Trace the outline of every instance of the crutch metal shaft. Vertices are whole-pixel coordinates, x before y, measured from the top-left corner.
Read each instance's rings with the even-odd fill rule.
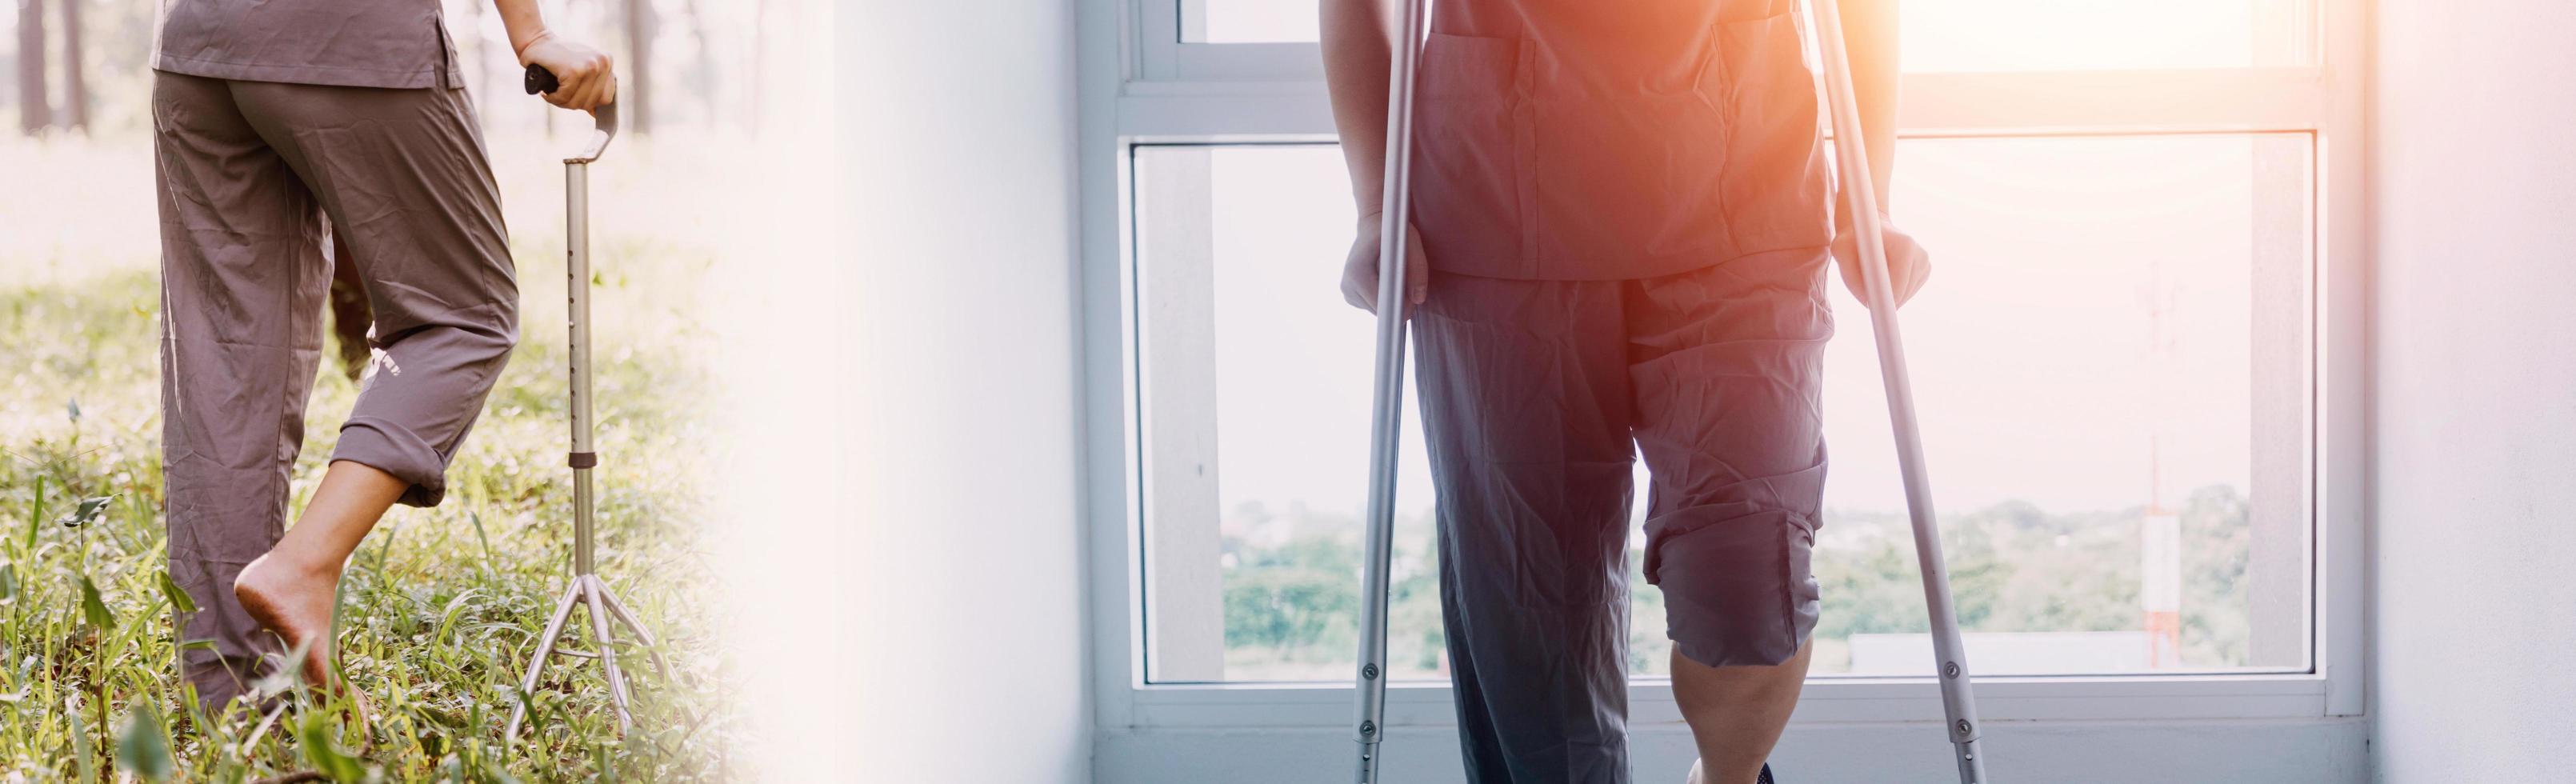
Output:
[[[1381,212],[1371,436],[1359,656],[1356,738],[1359,748],[1356,782],[1374,784],[1377,780],[1385,714],[1388,631],[1387,626],[1395,496],[1404,385],[1402,376],[1406,347],[1404,330],[1409,222],[1411,133],[1418,62],[1424,33],[1425,0],[1402,0],[1401,22],[1390,41],[1389,96]]]
[[[1897,318],[1897,308],[1884,245],[1877,196],[1866,155],[1837,0],[1810,0],[1823,66],[1841,188],[1858,249],[1909,515],[1927,602],[1948,734],[1955,748],[1960,779],[1964,784],[1985,784],[1984,760],[1980,751],[1980,733],[1962,639],[1950,591]]]

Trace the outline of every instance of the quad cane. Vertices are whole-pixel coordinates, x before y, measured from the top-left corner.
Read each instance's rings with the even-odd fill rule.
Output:
[[[1820,45],[1839,178],[1858,250],[1905,495],[1929,614],[1946,730],[1955,749],[1960,780],[1965,784],[1986,784],[1977,716],[1961,636],[1948,581],[1905,357],[1903,353],[1878,204],[1866,154],[1837,0],[1811,0],[1814,25]]]
[[[1378,271],[1374,381],[1369,490],[1365,520],[1366,534],[1359,658],[1357,740],[1359,747],[1358,784],[1376,784],[1380,745],[1383,739],[1387,670],[1387,618],[1394,503],[1403,393],[1405,290],[1409,220],[1411,131],[1414,105],[1413,97],[1424,30],[1424,0],[1404,0],[1399,33],[1390,41],[1390,80]]]
[[[587,165],[598,159],[618,129],[616,106],[612,104],[593,109],[596,131],[580,154],[565,160],[567,209],[567,257],[571,439],[568,462],[573,474],[574,502],[573,576],[540,636],[503,737],[515,738],[543,668],[553,654],[599,659],[603,667],[621,733],[632,727],[628,684],[617,660],[610,619],[625,627],[650,652],[657,673],[668,671],[656,641],[594,571],[594,494],[591,470],[599,462],[593,448],[592,384],[589,321],[589,260],[587,206]],[[596,651],[586,652],[556,647],[576,604],[586,604]],[[528,94],[551,93],[559,86],[555,76],[540,66],[530,65],[523,84]]]

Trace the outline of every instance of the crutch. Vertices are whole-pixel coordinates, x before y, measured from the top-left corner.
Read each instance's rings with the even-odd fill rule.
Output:
[[[1416,77],[1423,36],[1425,0],[1404,0],[1399,33],[1390,41],[1389,100],[1380,235],[1370,470],[1359,652],[1357,741],[1359,745],[1358,784],[1376,784],[1378,769],[1378,750],[1383,738],[1387,669],[1387,623],[1395,493],[1405,350],[1404,311],[1409,217],[1411,133]]]
[[[591,470],[599,462],[593,447],[592,385],[589,321],[589,261],[587,203],[587,165],[599,158],[618,130],[617,108],[613,103],[593,110],[596,131],[580,154],[565,159],[567,210],[567,258],[571,439],[568,463],[574,475],[574,572],[539,639],[505,730],[505,739],[515,738],[541,673],[553,653],[601,660],[621,733],[632,727],[628,685],[616,657],[610,619],[627,628],[651,655],[657,672],[667,673],[667,665],[654,638],[610,590],[594,569],[594,496]],[[576,605],[586,605],[596,650],[588,653],[556,647]],[[529,65],[523,85],[529,94],[555,91],[557,78],[541,66]]]
[[[1902,480],[1928,608],[1948,734],[1955,748],[1960,779],[1964,784],[1986,784],[1979,744],[1980,735],[1963,644],[1949,587],[1905,358],[1903,353],[1873,179],[1869,170],[1837,0],[1812,0],[1815,31],[1820,44],[1843,203],[1850,210],[1898,456]]]

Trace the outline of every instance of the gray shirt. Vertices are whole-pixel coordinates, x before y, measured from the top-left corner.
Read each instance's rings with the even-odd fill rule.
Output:
[[[162,0],[163,11],[153,66],[156,70],[221,79],[388,88],[462,87],[462,74],[441,18],[440,0]]]
[[[1807,66],[1792,0],[1436,0],[1419,72],[1412,218],[1436,271],[1474,276],[1531,280],[1630,280],[1674,275],[1762,252],[1822,248],[1831,240],[1829,175],[1820,134],[1814,77]]]

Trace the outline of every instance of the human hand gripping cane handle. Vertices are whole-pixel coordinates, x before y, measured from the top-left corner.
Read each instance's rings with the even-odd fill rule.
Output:
[[[1409,169],[1414,90],[1424,32],[1424,0],[1404,0],[1398,33],[1390,40],[1389,96],[1376,299],[1376,334],[1369,492],[1367,508],[1359,659],[1356,739],[1360,747],[1356,780],[1361,784],[1376,784],[1378,769],[1378,749],[1383,739],[1387,670],[1387,614],[1396,464],[1403,393],[1405,291],[1410,197]]]
[[[1963,784],[1987,784],[1978,723],[1961,636],[1948,583],[1906,363],[1900,337],[1879,209],[1864,144],[1837,0],[1811,0],[1814,29],[1819,41],[1844,208],[1849,210],[1870,312],[1930,621],[1946,724]]]
[[[579,156],[566,159],[566,163],[588,163],[596,160],[618,131],[618,113],[616,104],[612,102],[590,110],[594,118],[596,132],[591,142]],[[560,85],[556,75],[541,65],[527,65],[523,80],[523,87],[528,95],[554,92]]]

